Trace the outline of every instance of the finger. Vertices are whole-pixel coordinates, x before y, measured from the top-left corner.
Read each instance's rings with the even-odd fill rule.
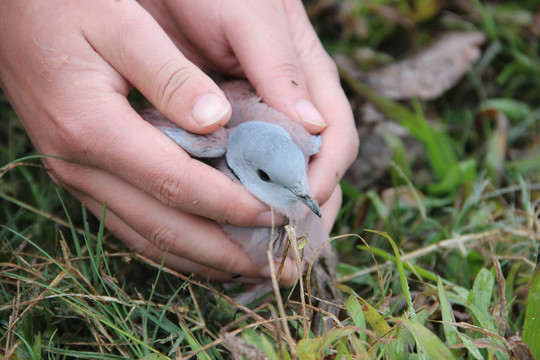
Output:
[[[110,171],[166,204],[222,222],[247,226],[271,224],[271,211],[241,187],[222,174],[199,162],[193,160],[175,144],[152,128],[135,113],[124,96],[128,87],[126,83],[102,56],[95,51],[78,31],[81,25],[77,23],[72,36],[51,41],[51,36],[39,33],[35,43],[43,53],[43,60],[25,66],[36,71],[26,78],[18,79],[17,84],[24,87],[31,78],[39,82],[41,96],[23,97],[17,108],[25,109],[26,115],[23,120],[33,141],[41,153],[61,156],[74,161]],[[131,12],[114,14],[125,22],[133,16]],[[84,2],[85,11],[94,11],[92,2]],[[65,13],[73,15],[68,10],[59,14],[60,20],[68,20]],[[98,8],[105,9],[112,3],[100,1]],[[139,9],[135,2],[129,0],[116,4],[122,7],[131,2]],[[103,11],[97,18],[110,16],[109,12]],[[115,45],[110,33],[103,36]],[[52,21],[51,26],[65,26]],[[29,62],[24,56],[22,61]],[[34,109],[30,115],[28,109]]]
[[[281,1],[269,1],[261,2],[245,1],[244,4],[246,16],[240,19],[237,15],[225,17],[230,19],[225,30],[232,48],[240,63],[245,74],[255,88],[258,94],[266,103],[287,115],[294,120],[299,122],[308,130],[313,133],[319,133],[326,125],[324,119],[312,102],[308,87],[296,53],[296,48],[291,38],[291,32]]]
[[[136,1],[127,1],[115,2],[100,0],[100,6],[92,6],[87,10],[96,12],[85,17],[86,21],[80,27],[93,48],[138,89],[169,119],[183,128],[192,132],[207,133],[215,130],[227,122],[231,114],[231,108],[223,93],[211,79],[186,58],[180,52],[155,20]]]
[[[141,237],[153,245],[150,249],[156,248],[162,251],[179,257],[226,273],[248,277],[271,277],[267,269],[254,263],[239,245],[229,239],[216,223],[207,219],[181,212],[165,205],[114,176],[101,170],[82,166],[70,163],[49,160],[48,163],[56,163],[52,168],[55,179],[59,179],[66,188],[85,201],[93,200],[97,205],[92,208],[99,214],[102,204],[106,202],[108,210],[123,222],[127,224]],[[283,271],[283,281],[288,281],[295,269],[292,265]],[[138,242],[141,251],[146,248],[142,243]],[[134,240],[126,239],[132,245]]]
[[[299,63],[306,79],[307,87],[313,101],[328,124],[321,134],[323,138],[322,146],[319,153],[314,156],[310,163],[308,176],[311,189],[314,197],[320,204],[324,204],[331,196],[345,172],[357,156],[359,143],[354,119],[350,105],[340,84],[340,78],[335,64],[323,47],[310,23],[301,1],[284,1],[289,20],[289,25],[295,42],[299,48],[306,50],[299,52]]]
[[[163,204],[125,182],[106,172],[100,170],[67,163],[60,164],[56,163],[53,167],[56,177],[60,174],[61,184],[71,192],[83,193],[92,198],[100,204],[107,203],[107,207],[123,221],[130,224],[137,233],[163,251],[194,261],[199,258],[202,264],[227,272],[254,275],[258,275],[260,267],[252,262],[250,257],[243,252],[240,246],[230,241],[216,224],[207,219],[184,213]],[[218,251],[208,252],[210,248]]]
[[[272,215],[270,209],[244,189],[238,182],[234,182],[221,172],[197,160],[193,159],[177,145],[155,128],[143,120],[130,106],[121,94],[111,94],[98,91],[95,93],[76,88],[72,92],[86,92],[86,95],[78,94],[81,98],[92,99],[85,102],[68,105],[77,108],[84,108],[85,112],[72,119],[65,119],[57,123],[57,130],[54,135],[60,138],[52,143],[57,150],[41,149],[47,153],[59,154],[77,162],[99,167],[112,173],[137,187],[167,205],[194,214],[210,218],[222,223],[244,226],[269,226],[272,222]]]
[[[157,263],[163,263],[164,265],[187,275],[194,274],[201,278],[222,282],[241,282],[251,284],[258,284],[265,280],[259,277],[253,278],[245,277],[220,271],[208,266],[203,265],[186,259],[160,249],[150,242],[142,237],[119,217],[114,214],[109,208],[106,212],[105,224],[108,229],[118,238],[122,240],[131,250],[148,258]],[[81,192],[75,191],[74,193],[84,204],[89,210],[97,216],[101,216],[103,205],[91,198]]]
[[[323,114],[328,120],[328,125],[321,134],[323,139],[320,151],[313,157],[308,170],[308,178],[314,197],[323,205],[331,195],[348,168],[357,156],[359,143],[357,132],[351,108],[345,95],[339,83],[339,78],[332,65],[318,67],[313,64],[307,72],[310,90],[315,103],[319,106]]]

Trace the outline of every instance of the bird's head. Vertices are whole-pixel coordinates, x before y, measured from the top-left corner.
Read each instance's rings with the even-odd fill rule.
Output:
[[[236,127],[230,132],[227,143],[226,161],[228,165],[244,186],[249,191],[260,200],[291,219],[299,218],[304,216],[306,206],[317,215],[322,216],[319,206],[310,196],[308,187],[306,171],[306,159],[298,147],[292,140],[288,132],[278,125],[263,122],[253,121],[244,123]]]

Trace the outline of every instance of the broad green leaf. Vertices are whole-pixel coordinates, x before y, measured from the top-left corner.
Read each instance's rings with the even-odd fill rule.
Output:
[[[446,177],[439,182],[428,185],[428,192],[431,194],[438,194],[447,193],[450,191],[454,191],[460,184],[467,183],[472,183],[475,179],[477,175],[476,166],[476,162],[473,160],[465,160],[449,167],[449,171]]]
[[[344,304],[355,326],[361,328],[366,328],[366,323],[363,311],[358,300],[356,296],[352,295],[347,300]],[[366,334],[362,332],[359,333],[359,338],[365,341],[366,337]]]
[[[514,120],[522,120],[528,116],[531,112],[531,108],[527,104],[520,101],[508,98],[494,98],[483,101],[479,106],[480,110],[485,110],[490,108],[495,109],[501,111],[511,119]]]
[[[402,323],[413,336],[425,354],[434,359],[441,360],[454,360],[455,358],[451,352],[441,340],[433,333],[424,326],[414,321],[403,318]]]
[[[357,298],[360,302],[364,316],[366,321],[379,337],[383,337],[388,336],[391,329],[390,325],[385,321],[382,317],[367,301],[360,297]]]
[[[469,295],[469,301],[474,305],[482,312],[487,314],[490,306],[495,281],[495,277],[493,273],[485,268],[482,268],[476,277],[473,286],[472,290]]]
[[[523,329],[523,339],[529,346],[536,359],[540,359],[540,246],[536,266],[533,274],[530,287]]]
[[[279,360],[279,357],[274,344],[263,334],[260,335],[261,339],[261,343],[262,349],[265,353],[269,360]]]
[[[303,339],[298,342],[296,348],[297,353],[300,358],[304,360],[311,359],[315,360],[323,358],[324,351],[325,347],[326,347],[340,339],[345,338],[356,333],[356,328],[339,328],[337,329],[333,329],[329,331],[323,336],[317,338],[311,339]]]
[[[169,360],[170,358],[162,354],[152,353],[150,354],[149,354],[140,359],[141,360]]]
[[[437,284],[438,289],[439,301],[441,309],[442,319],[444,323],[443,328],[445,334],[446,342],[449,346],[457,345],[459,343],[458,338],[458,332],[455,327],[450,323],[455,323],[455,318],[449,301],[443,286],[441,279],[439,277]]]

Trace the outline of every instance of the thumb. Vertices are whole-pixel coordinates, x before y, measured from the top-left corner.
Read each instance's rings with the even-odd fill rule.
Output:
[[[226,123],[231,115],[231,107],[223,93],[213,81],[182,54],[155,20],[137,2],[105,2],[110,9],[105,11],[100,7],[100,16],[87,16],[93,21],[83,24],[83,32],[94,49],[141,92],[160,112],[177,125],[191,132],[200,133],[212,132]]]

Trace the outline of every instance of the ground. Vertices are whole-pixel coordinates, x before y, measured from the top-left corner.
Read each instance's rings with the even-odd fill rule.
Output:
[[[0,98],[0,209],[0,352],[10,359],[68,358],[133,359],[199,358],[294,359],[407,359],[528,359],[540,357],[540,273],[538,265],[540,170],[539,132],[540,104],[540,6],[537,1],[482,2],[422,0],[406,1],[306,1],[307,11],[328,52],[335,58],[355,115],[362,144],[359,157],[343,181],[344,201],[330,241],[339,257],[334,285],[343,298],[333,307],[308,296],[284,289],[281,299],[247,307],[236,306],[221,286],[183,276],[128,252],[71,196],[57,187],[48,177],[5,97]],[[130,98],[136,108],[144,101],[135,90]]]

